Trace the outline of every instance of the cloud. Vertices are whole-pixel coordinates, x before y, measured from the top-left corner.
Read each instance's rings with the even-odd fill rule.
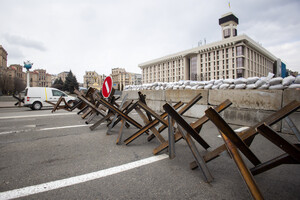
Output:
[[[46,51],[46,49],[43,43],[41,42],[26,38],[17,35],[5,34],[4,33],[4,38],[8,43],[12,45],[21,46],[23,47],[35,49],[41,51]]]

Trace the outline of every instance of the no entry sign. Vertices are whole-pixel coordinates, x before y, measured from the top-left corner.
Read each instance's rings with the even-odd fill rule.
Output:
[[[113,81],[111,77],[112,76],[107,76],[109,77],[106,77],[103,83],[102,89],[102,93],[103,97],[108,98],[110,96],[112,89],[112,85]]]

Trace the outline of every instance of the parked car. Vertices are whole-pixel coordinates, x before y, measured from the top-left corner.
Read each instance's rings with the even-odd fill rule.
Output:
[[[25,93],[24,106],[29,107],[33,110],[39,110],[45,105],[49,105],[46,101],[52,102],[53,103],[57,103],[58,100],[62,95],[68,103],[71,104],[76,100],[76,97],[70,96],[69,96],[65,93],[55,88],[43,87],[29,87],[25,89]]]

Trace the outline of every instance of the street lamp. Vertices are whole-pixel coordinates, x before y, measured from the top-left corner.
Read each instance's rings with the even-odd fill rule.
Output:
[[[26,68],[27,72],[26,70],[27,76],[27,87],[30,87],[30,81],[29,83],[30,78],[30,74],[29,71],[32,67],[33,63],[32,63],[28,60],[29,61],[25,61],[24,64],[24,68]]]

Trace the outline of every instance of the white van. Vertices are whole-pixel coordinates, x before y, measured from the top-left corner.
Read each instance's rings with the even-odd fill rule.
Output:
[[[55,88],[43,87],[29,87],[25,89],[25,91],[24,106],[29,107],[33,110],[40,110],[45,104],[48,105],[45,101],[51,101],[49,102],[57,103],[58,99],[62,96],[65,98],[66,102],[71,103],[76,100],[76,98],[71,96],[69,96],[63,92]]]

